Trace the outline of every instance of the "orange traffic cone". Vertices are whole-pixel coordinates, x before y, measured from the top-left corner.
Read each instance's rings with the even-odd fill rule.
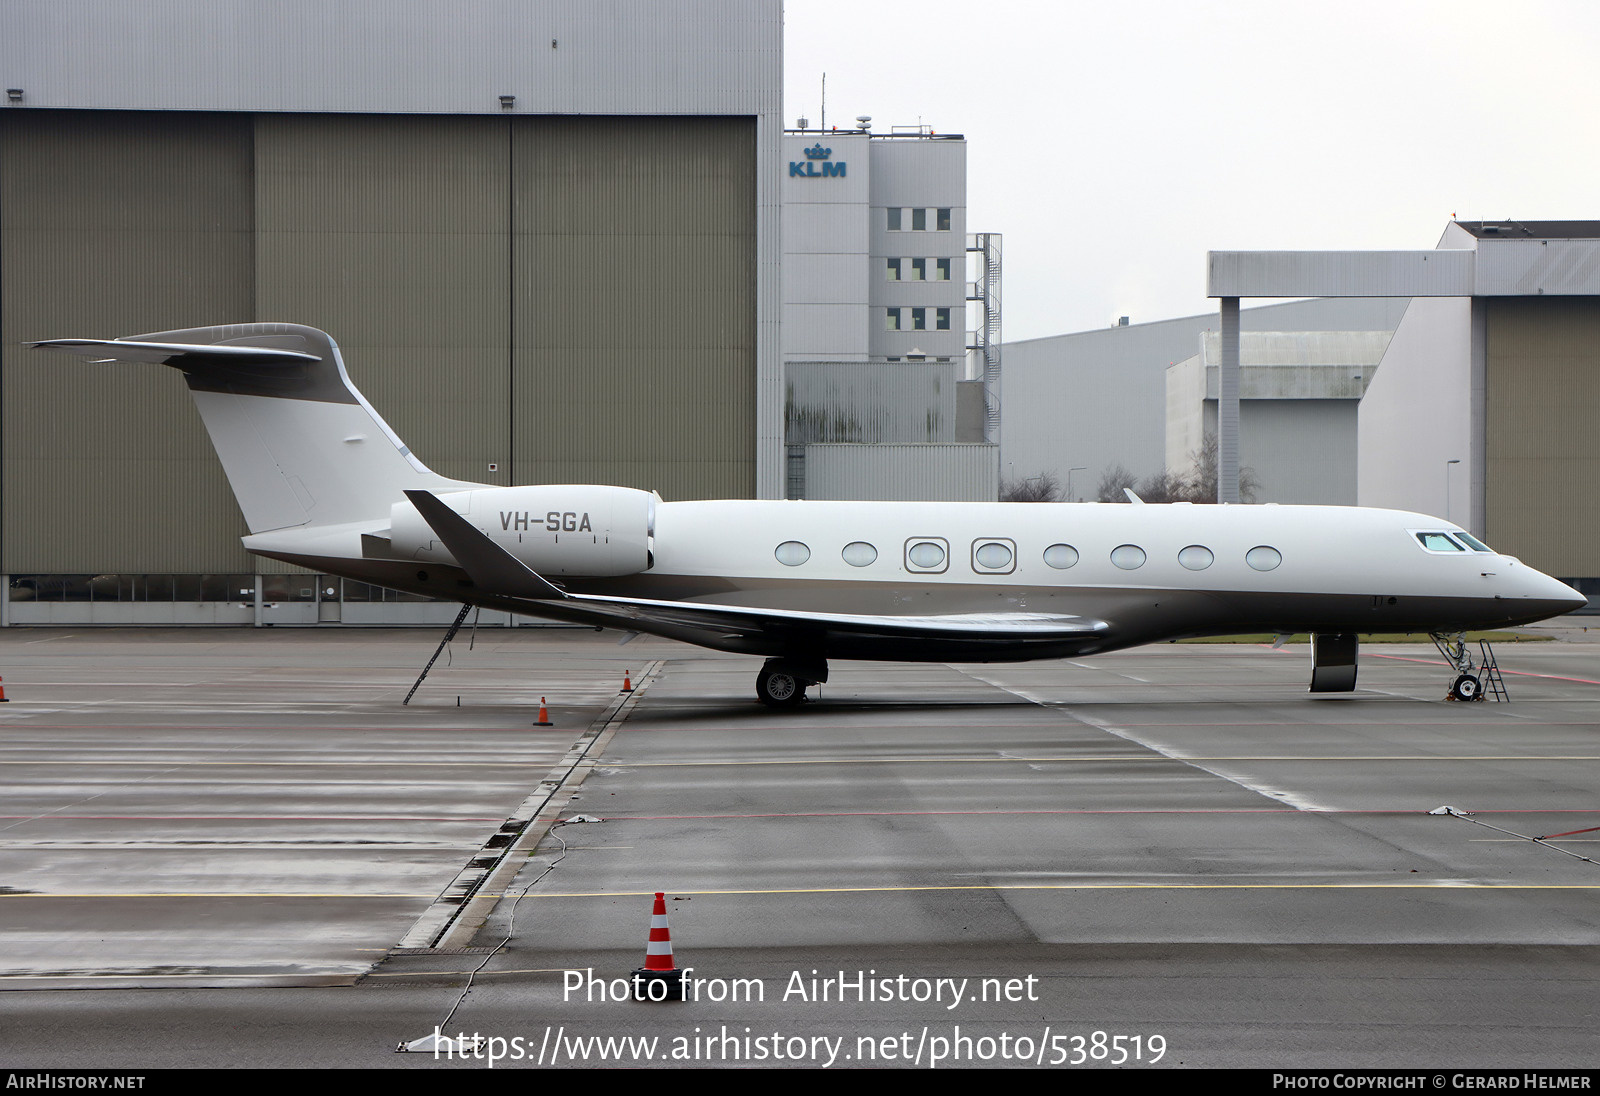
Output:
[[[536,726],[551,726],[553,725],[549,718],[546,703],[546,698],[541,695],[541,701]]]
[[[621,692],[626,693],[632,692],[631,679],[629,672],[625,671],[624,683]]]
[[[0,702],[7,702],[9,699],[5,696],[3,683],[0,683]]]
[[[663,892],[656,892],[648,939],[646,965],[633,971],[633,995],[635,1000],[656,1002],[683,999],[682,972],[675,967]]]

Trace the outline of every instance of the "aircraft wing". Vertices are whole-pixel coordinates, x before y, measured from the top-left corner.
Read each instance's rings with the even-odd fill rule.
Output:
[[[669,635],[718,633],[724,640],[830,639],[855,642],[940,641],[974,649],[1032,643],[1041,645],[1096,637],[1110,628],[1105,621],[1071,615],[1013,612],[903,616],[831,613],[715,604],[575,594],[562,590],[523,564],[428,491],[410,490],[405,493],[475,584],[486,591],[541,603],[528,611],[557,619]]]

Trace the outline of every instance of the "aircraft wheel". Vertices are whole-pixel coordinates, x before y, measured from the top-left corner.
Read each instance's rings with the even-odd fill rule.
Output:
[[[1450,697],[1460,701],[1471,701],[1480,699],[1482,686],[1478,678],[1469,674],[1461,674],[1454,682],[1450,691]]]
[[[757,698],[764,704],[771,707],[790,707],[799,705],[804,699],[806,684],[788,671],[763,669],[757,676]]]

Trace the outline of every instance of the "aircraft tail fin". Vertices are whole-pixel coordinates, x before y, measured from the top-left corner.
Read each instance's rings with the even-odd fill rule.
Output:
[[[483,486],[440,477],[421,463],[350,382],[337,345],[325,332],[294,323],[253,323],[178,330],[106,340],[55,340],[31,344],[37,348],[67,353],[97,361],[156,362],[182,370],[251,532],[384,519],[408,489],[451,491]]]

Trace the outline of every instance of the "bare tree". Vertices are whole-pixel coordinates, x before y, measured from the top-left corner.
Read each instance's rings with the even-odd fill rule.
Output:
[[[1196,503],[1213,503],[1217,501],[1218,474],[1217,438],[1214,432],[1208,431],[1203,434],[1201,446],[1189,453],[1190,469],[1186,472],[1164,470],[1139,479],[1120,464],[1109,467],[1102,475],[1097,490],[1098,501],[1116,503],[1127,502],[1126,489],[1133,489],[1140,499],[1147,503],[1191,502]],[[1239,474],[1241,502],[1253,503],[1262,484],[1252,467],[1241,467]]]
[[[1168,471],[1162,471],[1148,476],[1141,480],[1135,490],[1140,499],[1147,503],[1165,503],[1189,500],[1190,484],[1184,476]]]
[[[1198,503],[1215,503],[1217,499],[1219,479],[1218,462],[1218,441],[1216,433],[1208,430],[1203,434],[1201,446],[1189,454],[1192,467],[1186,499]],[[1242,503],[1253,503],[1261,486],[1260,478],[1252,467],[1241,466],[1239,470],[1239,496]]]
[[[1098,483],[1096,497],[1098,502],[1123,503],[1128,501],[1124,488],[1132,488],[1137,478],[1119,463],[1106,469]]]
[[[1060,483],[1052,472],[1045,472],[1038,475],[1015,481],[1002,481],[1000,488],[999,501],[1006,502],[1021,502],[1044,503],[1060,501]]]

